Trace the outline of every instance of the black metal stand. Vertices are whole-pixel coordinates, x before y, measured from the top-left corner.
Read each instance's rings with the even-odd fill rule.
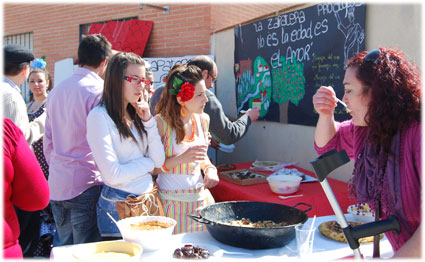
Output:
[[[377,221],[363,224],[354,228],[349,225],[346,219],[326,178],[334,169],[347,163],[349,160],[348,156],[345,150],[338,151],[332,150],[311,161],[311,163],[315,171],[317,177],[332,207],[349,245],[353,251],[355,259],[361,259],[361,255],[359,247],[360,245],[358,240],[364,237],[376,235],[386,232],[390,230],[395,230],[398,234],[400,231],[400,226],[398,221],[395,217],[391,215],[385,220]]]

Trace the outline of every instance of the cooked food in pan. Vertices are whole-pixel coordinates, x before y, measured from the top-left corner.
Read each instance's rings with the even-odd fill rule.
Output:
[[[290,225],[286,222],[283,222],[277,223],[270,220],[268,220],[253,222],[248,218],[243,218],[239,220],[234,220],[230,222],[223,222],[223,224],[227,224],[228,225],[245,227],[262,228],[285,227],[284,226]]]

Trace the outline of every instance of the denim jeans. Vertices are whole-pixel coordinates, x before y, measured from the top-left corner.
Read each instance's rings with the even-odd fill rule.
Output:
[[[102,237],[121,237],[119,229],[107,214],[107,211],[115,220],[119,220],[118,214],[115,206],[117,200],[120,201],[125,200],[127,196],[131,195],[132,196],[139,196],[122,190],[117,189],[104,185],[102,191],[101,195],[97,204],[97,218],[99,230]]]
[[[58,246],[84,243],[100,241],[101,239],[97,224],[97,216],[95,207],[100,195],[102,187],[101,185],[97,185],[88,189],[78,196],[72,199],[63,201],[55,201],[51,200],[50,202],[57,230],[54,239],[54,246]]]

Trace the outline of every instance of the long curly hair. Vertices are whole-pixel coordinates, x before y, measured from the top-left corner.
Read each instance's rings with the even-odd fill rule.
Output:
[[[165,87],[161,95],[160,101],[158,103],[155,108],[156,112],[164,117],[171,128],[175,130],[176,136],[176,140],[178,144],[182,142],[185,136],[184,125],[180,115],[180,111],[182,107],[177,101],[176,96],[171,94],[169,91],[173,86],[174,79],[178,73],[183,81],[191,83],[194,87],[199,81],[203,80],[202,71],[196,66],[192,65],[188,66],[185,64],[176,64],[170,71],[166,78],[166,82]]]
[[[373,61],[364,58],[369,53],[365,51],[358,54],[347,61],[347,68],[351,67],[357,69],[357,78],[363,83],[363,95],[371,90],[371,98],[370,105],[366,114],[365,120],[370,130],[369,141],[377,147],[382,146],[385,153],[389,154],[392,140],[397,131],[414,121],[420,122],[421,114],[421,79],[419,69],[413,62],[407,60],[406,56],[402,51],[391,48],[381,47],[379,55]]]

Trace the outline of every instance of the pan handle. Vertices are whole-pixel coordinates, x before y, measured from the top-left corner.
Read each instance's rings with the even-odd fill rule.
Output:
[[[306,212],[307,212],[311,210],[313,208],[312,205],[307,204],[302,202],[301,202],[297,204],[292,207],[296,207],[295,208],[299,205],[304,205],[310,207],[308,209],[304,210],[301,211]]]
[[[200,216],[190,215],[192,214],[188,214],[186,215],[195,221],[203,224],[211,224],[211,221],[205,219]]]

